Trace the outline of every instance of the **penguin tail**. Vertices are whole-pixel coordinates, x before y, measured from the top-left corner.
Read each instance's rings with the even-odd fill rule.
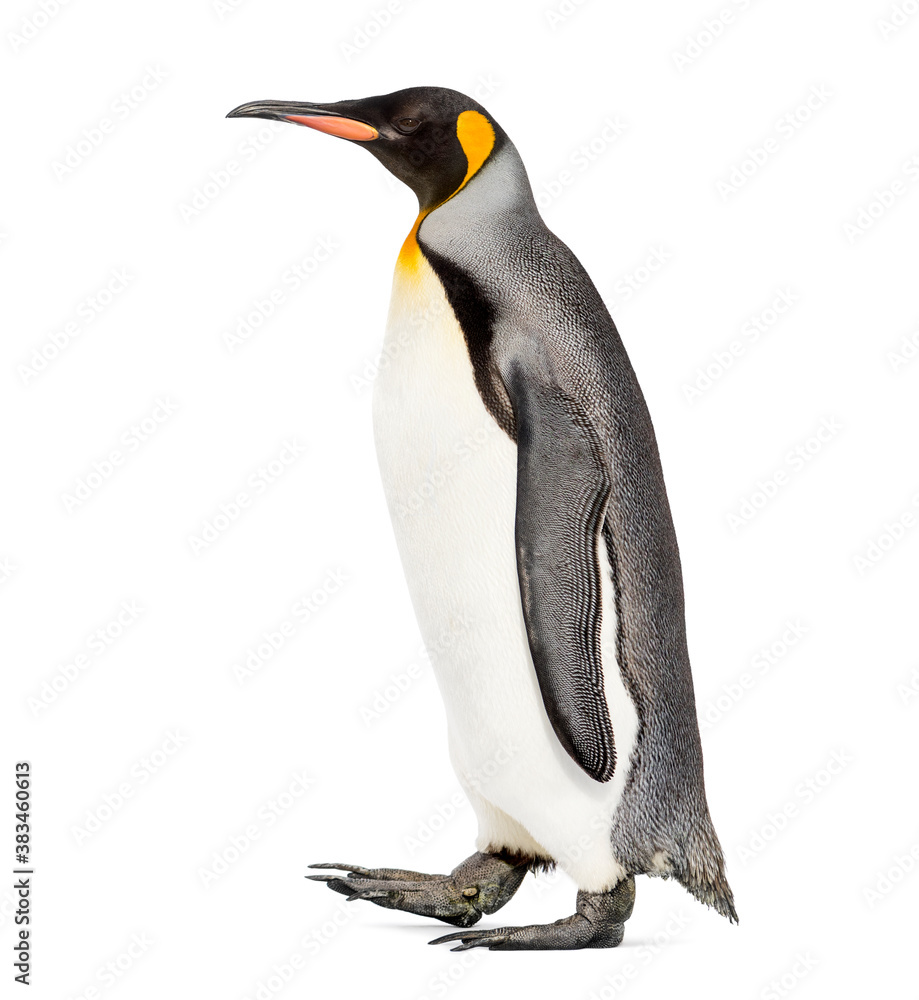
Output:
[[[693,824],[694,829],[685,846],[681,865],[674,867],[673,876],[694,896],[702,903],[713,908],[732,923],[737,924],[739,920],[735,907],[733,894],[725,876],[723,852],[709,818],[706,814],[699,822]]]
[[[713,908],[732,923],[737,924],[739,920],[734,903],[733,893],[723,874],[714,880],[691,880],[677,876],[686,889],[701,902]]]

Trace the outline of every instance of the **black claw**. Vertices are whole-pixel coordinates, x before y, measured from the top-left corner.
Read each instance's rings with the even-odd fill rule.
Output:
[[[368,889],[361,889],[347,897],[347,901],[362,899],[384,898],[390,895],[390,890]]]
[[[484,930],[477,930],[475,931],[454,932],[437,938],[428,942],[431,945],[446,943],[466,939],[470,939],[480,937],[491,932]]]
[[[329,863],[315,863],[307,866],[314,869],[335,869],[347,872],[356,876],[370,876],[372,870],[359,866],[352,866],[343,864]]]
[[[432,945],[460,941],[459,946],[449,949],[453,951],[462,951],[481,946],[490,947],[504,943],[507,939],[507,935],[495,930],[479,930],[473,931],[459,932],[443,936],[429,942]]]

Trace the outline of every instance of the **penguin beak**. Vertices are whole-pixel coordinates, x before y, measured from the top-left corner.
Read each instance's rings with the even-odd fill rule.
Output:
[[[228,113],[226,118],[252,117],[291,122],[295,124],[306,126],[328,134],[347,139],[359,141],[368,141],[378,138],[379,132],[371,125],[357,119],[347,117],[318,105],[296,102],[268,101],[259,101],[240,105]]]

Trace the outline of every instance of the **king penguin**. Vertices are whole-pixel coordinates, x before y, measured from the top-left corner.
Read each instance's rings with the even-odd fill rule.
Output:
[[[619,945],[634,903],[636,874],[673,877],[698,899],[736,923],[735,907],[704,791],[702,757],[686,638],[681,565],[654,432],[641,390],[610,314],[580,262],[542,221],[520,155],[502,128],[478,102],[449,89],[422,86],[368,99],[325,103],[261,101],[238,106],[227,117],[257,117],[299,124],[361,145],[418,195],[419,213],[397,257],[384,348],[390,361],[373,384],[373,423],[380,473],[417,622],[429,649],[446,633],[452,640],[432,663],[447,713],[449,758],[478,819],[477,851],[447,875],[343,864],[315,864],[338,873],[311,876],[350,898],[436,918],[463,929],[430,942],[503,950],[603,948]],[[557,865],[577,883],[576,913],[550,924],[467,929],[511,899],[528,871]]]

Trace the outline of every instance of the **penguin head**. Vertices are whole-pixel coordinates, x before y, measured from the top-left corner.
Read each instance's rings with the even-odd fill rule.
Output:
[[[506,138],[484,109],[474,100],[456,91],[433,87],[416,87],[382,96],[323,104],[305,102],[259,101],[241,105],[230,112],[226,117],[253,117],[290,122],[362,144],[392,173],[416,193],[422,211],[429,211],[456,193],[482,165],[498,144]]]

